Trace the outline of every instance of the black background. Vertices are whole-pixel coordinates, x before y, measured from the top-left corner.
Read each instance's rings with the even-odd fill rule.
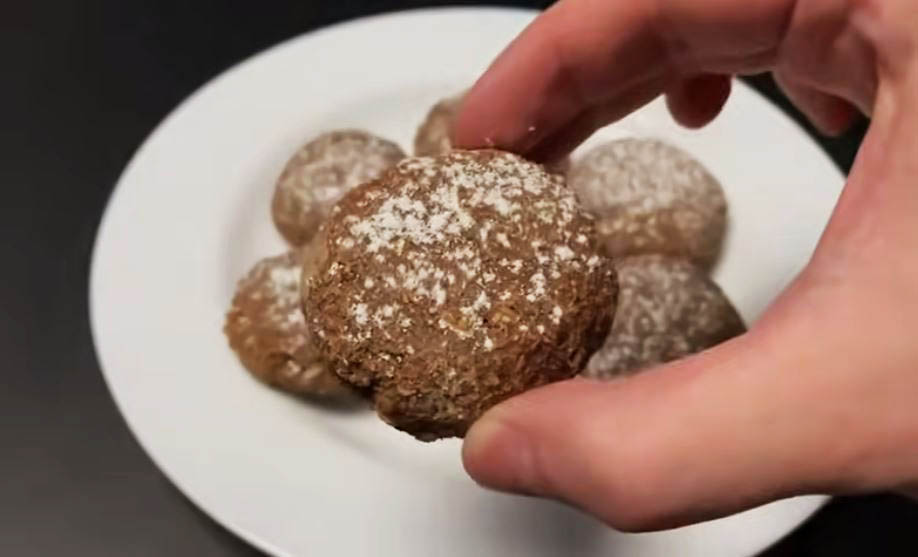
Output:
[[[326,24],[361,15],[434,4],[411,1],[163,1],[76,0],[48,1],[5,2],[0,13],[0,316],[0,555],[258,555],[193,507],[167,482],[138,447],[115,409],[99,373],[90,338],[87,307],[88,263],[95,230],[109,193],[133,151],[163,116],[187,95],[217,73],[276,42]],[[854,556],[859,555],[918,555],[918,505],[896,497],[884,495],[836,500],[768,555]],[[821,142],[843,170],[849,167],[867,123],[841,139]],[[770,79],[756,78],[753,83],[774,97]],[[542,2],[515,2],[519,5],[545,7]]]

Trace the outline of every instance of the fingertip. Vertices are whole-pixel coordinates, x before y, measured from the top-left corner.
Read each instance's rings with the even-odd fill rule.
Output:
[[[594,416],[585,408],[598,404],[595,400],[607,385],[576,378],[536,388],[506,400],[487,411],[467,432],[463,443],[462,454],[463,464],[468,474],[481,485],[498,490],[530,495],[563,496],[556,481],[559,470],[563,475],[572,471],[565,463],[572,444],[578,444],[587,440],[573,432]]]
[[[841,135],[851,127],[857,113],[853,106],[841,99],[825,95],[817,101],[808,103],[802,103],[797,106],[821,135],[828,137],[836,137]],[[816,91],[812,95],[817,95]]]
[[[667,105],[675,120],[682,126],[693,129],[703,127],[712,121],[721,111],[731,92],[731,76],[712,74],[705,74],[678,81],[675,85],[667,89],[666,95]]]
[[[493,147],[496,143],[495,137],[497,130],[494,126],[493,115],[489,113],[490,108],[488,98],[496,93],[491,91],[492,87],[489,83],[491,79],[491,70],[489,70],[471,87],[462,100],[451,131],[452,137],[452,144],[459,148],[476,148]]]
[[[465,435],[462,446],[462,461],[466,472],[478,483],[486,483],[484,479],[488,472],[486,465],[490,460],[489,455],[494,453],[495,439],[501,435],[502,431],[499,423],[495,423],[486,417],[482,417],[474,423]]]
[[[801,83],[779,72],[775,72],[774,77],[776,82],[790,100],[807,118],[820,134],[831,137],[841,135],[851,126],[857,116],[858,112],[852,104],[845,100]]]
[[[664,65],[659,63],[663,54],[656,36],[647,31],[655,12],[642,3],[617,3],[609,6],[596,4],[594,17],[583,18],[583,13],[591,7],[577,0],[570,0],[557,3],[534,20],[499,56],[469,92],[457,117],[453,137],[456,147],[495,147],[527,155],[533,150],[551,142],[580,116],[600,108],[607,111],[609,105],[626,105],[628,100],[618,100],[637,84],[658,80],[665,74]]]
[[[544,104],[549,100],[544,88],[556,69],[549,59],[533,67],[533,61],[543,59],[539,56],[540,40],[531,40],[531,35],[541,36],[537,23],[542,19],[538,18],[524,32],[509,44],[480,77],[465,96],[456,117],[452,133],[453,144],[460,148],[498,148],[520,153],[525,153],[551,131],[544,125]]]
[[[495,111],[498,100],[508,96],[521,95],[509,89],[493,85],[492,75],[488,73],[469,91],[462,103],[453,126],[452,141],[457,148],[498,148],[514,152],[525,153],[541,139],[542,128],[526,118],[527,111]]]
[[[835,106],[831,107],[830,111],[825,120],[820,124],[816,124],[822,134],[831,137],[836,137],[845,133],[852,125],[858,113],[853,106],[842,100],[836,98]]]
[[[504,418],[502,407],[497,407],[475,422],[466,435],[462,447],[462,461],[467,474],[480,485],[496,490],[527,494],[537,494],[539,490],[533,474],[534,467],[533,448],[524,431],[513,426],[511,421]]]

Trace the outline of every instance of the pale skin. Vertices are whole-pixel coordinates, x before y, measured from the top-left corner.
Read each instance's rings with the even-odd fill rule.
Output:
[[[729,95],[728,75],[771,70],[790,98],[828,135],[842,132],[859,111],[872,117],[870,128],[831,220],[808,266],[744,335],[701,354],[608,384],[575,379],[528,392],[495,407],[473,426],[464,442],[463,457],[467,472],[485,487],[562,499],[625,531],[678,526],[729,514],[782,497],[810,493],[852,494],[879,490],[918,491],[918,19],[918,3],[907,0],[563,0],[541,16],[508,47],[468,94],[455,127],[456,144],[468,147],[493,145],[540,159],[556,157],[572,149],[594,131],[664,93],[674,118],[688,127],[699,127],[714,119]]]

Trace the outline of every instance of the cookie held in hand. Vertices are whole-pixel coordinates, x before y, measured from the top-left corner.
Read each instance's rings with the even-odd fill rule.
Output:
[[[490,407],[525,390],[576,375],[607,336],[614,312],[617,290],[614,264],[597,249],[593,222],[561,178],[515,155],[492,150],[456,151],[437,157],[408,158],[377,180],[349,192],[333,210],[318,238],[322,244],[313,273],[304,276],[304,305],[318,350],[344,381],[371,392],[378,413],[386,422],[423,440],[464,435],[471,423]]]

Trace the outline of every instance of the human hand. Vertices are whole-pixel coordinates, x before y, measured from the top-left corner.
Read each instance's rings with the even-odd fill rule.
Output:
[[[918,247],[918,119],[918,5],[908,0],[661,0],[649,3],[618,0],[563,0],[540,17],[506,50],[466,96],[454,137],[458,146],[494,145],[546,160],[565,153],[597,129],[664,93],[675,119],[688,126],[701,126],[715,117],[729,94],[729,74],[772,70],[790,97],[826,134],[843,131],[858,110],[872,116],[872,124],[835,212],[809,265],[747,334],[698,355],[622,380],[601,384],[577,378],[516,396],[491,410],[467,434],[463,453],[466,470],[480,483],[498,489],[558,498],[580,507],[621,529],[642,530],[676,526],[733,513],[777,498],[813,492],[846,493],[886,489],[913,490],[918,486]]]

